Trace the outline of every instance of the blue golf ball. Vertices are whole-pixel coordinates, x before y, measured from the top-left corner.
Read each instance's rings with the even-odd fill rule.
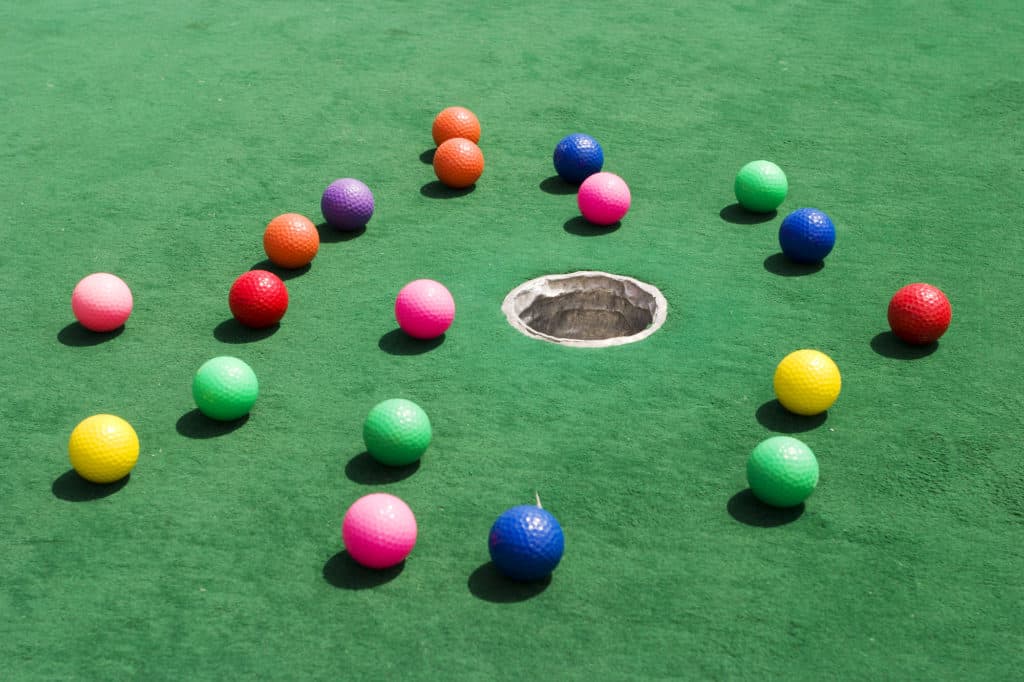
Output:
[[[817,263],[823,260],[833,249],[835,241],[835,228],[830,218],[822,211],[812,208],[800,208],[787,215],[782,222],[779,233],[779,240],[782,251],[787,258],[798,263]]]
[[[603,151],[599,143],[591,136],[580,133],[574,133],[563,138],[556,146],[553,156],[554,167],[561,178],[570,183],[579,184],[589,176],[601,171],[604,159]]]
[[[509,509],[500,515],[491,528],[489,539],[489,548],[492,561],[501,573],[515,581],[533,581],[549,576],[561,560],[564,549],[564,536],[560,525],[553,515],[540,507],[529,505],[521,505]]]

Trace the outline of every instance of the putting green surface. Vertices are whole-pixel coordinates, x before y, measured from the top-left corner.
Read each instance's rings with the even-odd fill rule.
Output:
[[[865,679],[1016,679],[1022,666],[1024,476],[1017,441],[1021,423],[1022,165],[1024,18],[1016,2],[778,3],[480,3],[472,7],[280,2],[80,3],[60,0],[0,8],[2,286],[4,471],[0,479],[0,653],[5,679]],[[670,306],[664,327],[640,343],[604,349],[563,348],[519,335],[500,312],[505,294],[532,277],[580,270],[626,274],[659,287]],[[292,301],[279,329],[253,334],[231,321],[226,294],[237,275],[264,262],[262,230],[274,215],[297,211],[320,223],[319,194],[336,177],[357,177],[374,189],[377,211],[364,234],[323,231],[320,252],[307,271],[284,272]],[[566,553],[549,584],[507,583],[488,562],[487,531],[504,508],[532,502],[536,492],[565,529]],[[379,491],[401,496],[418,516],[419,541],[403,567],[379,573],[362,570],[342,550],[340,519],[358,496]],[[634,205],[616,230],[592,228],[579,218],[572,188],[551,177],[554,144],[579,130],[604,145],[605,168],[629,182]],[[818,455],[821,482],[803,508],[773,513],[746,493],[745,462],[755,444],[776,433],[798,436]],[[106,411],[130,421],[142,442],[139,462],[126,483],[92,487],[68,469],[67,438],[79,420]],[[412,399],[430,415],[434,439],[417,469],[385,470],[363,452],[362,422],[372,406],[388,398]],[[455,103],[479,115],[486,172],[471,192],[451,192],[436,183],[429,161],[432,116]],[[791,417],[774,402],[771,379],[778,360],[799,347],[825,351],[842,370],[843,392],[825,417]],[[220,354],[241,357],[259,376],[260,396],[248,420],[223,425],[201,417],[191,399],[192,374]],[[888,297],[914,280],[940,286],[953,302],[953,326],[937,345],[914,352],[887,333]],[[413,342],[397,331],[391,306],[401,285],[424,276],[446,283],[458,306],[454,324],[440,343]],[[122,332],[95,336],[74,323],[69,298],[76,281],[96,270],[119,274],[135,292],[135,310]],[[777,226],[788,212],[808,205],[826,211],[837,225],[837,246],[821,268],[795,268],[778,253]],[[759,218],[733,207],[735,172],[753,159],[771,159],[786,171],[790,192],[776,215]]]

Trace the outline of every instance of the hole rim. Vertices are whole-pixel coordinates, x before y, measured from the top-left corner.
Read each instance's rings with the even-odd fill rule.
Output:
[[[662,327],[667,318],[668,305],[667,300],[658,287],[631,276],[593,270],[582,270],[569,273],[548,274],[533,278],[514,287],[505,297],[502,304],[502,311],[511,326],[525,336],[561,346],[580,348],[604,348],[632,344],[648,338]],[[612,337],[604,339],[576,339],[554,336],[540,331],[530,326],[518,316],[530,307],[528,303],[521,311],[517,311],[516,302],[523,293],[555,281],[578,278],[597,278],[599,277],[629,284],[641,290],[653,299],[652,321],[646,328],[632,335]]]

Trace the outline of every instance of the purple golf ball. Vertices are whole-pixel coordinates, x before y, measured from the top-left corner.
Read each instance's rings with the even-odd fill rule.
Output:
[[[370,189],[361,181],[351,178],[344,178],[333,181],[324,191],[321,201],[321,209],[324,217],[330,226],[338,230],[351,231],[363,229],[371,218],[374,211],[374,198]]]

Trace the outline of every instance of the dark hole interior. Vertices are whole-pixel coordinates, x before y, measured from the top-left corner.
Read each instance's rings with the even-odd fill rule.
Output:
[[[555,296],[538,296],[520,315],[520,319],[533,329],[547,335],[566,339],[593,340],[632,336],[645,330],[653,321],[653,311],[632,302],[619,291],[599,288],[568,292]]]

